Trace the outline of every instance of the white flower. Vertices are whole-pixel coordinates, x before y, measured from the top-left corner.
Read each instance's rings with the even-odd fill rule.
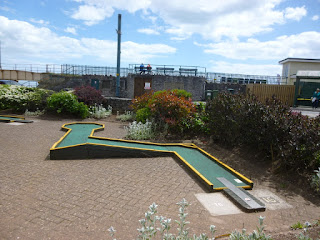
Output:
[[[264,222],[265,217],[260,216],[259,218],[259,222],[260,226],[263,225],[263,220]]]
[[[113,227],[112,225],[108,230],[111,234],[114,234],[116,231]]]

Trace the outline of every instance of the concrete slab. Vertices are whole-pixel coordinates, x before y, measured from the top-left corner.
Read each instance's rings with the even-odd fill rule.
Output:
[[[243,213],[240,209],[221,192],[217,193],[202,193],[194,194],[199,201],[208,211],[212,216],[216,216],[229,215]],[[268,190],[261,189],[257,189],[253,190],[247,191],[252,195],[265,204],[266,210],[275,210],[292,208],[293,207],[275,194]]]
[[[223,193],[219,192],[220,193],[201,193],[195,194],[196,197],[199,201],[209,212],[212,216],[217,216],[244,213],[226,197]]]
[[[275,194],[268,190],[260,189],[256,189],[250,191],[251,194],[262,201],[266,205],[266,209],[271,210],[275,210],[292,208],[292,206],[283,200]]]
[[[292,110],[292,112],[295,112],[300,113],[305,116],[310,116],[308,117],[314,118],[318,116],[319,116],[319,112],[315,110],[307,110],[309,111],[305,110]]]
[[[300,107],[295,107],[291,108],[292,113],[293,112],[300,113],[303,115],[308,116],[312,118],[316,118],[315,117],[319,116],[320,112],[320,108],[314,109],[313,110],[311,106],[298,106]]]
[[[10,125],[23,125],[26,123],[16,122],[11,122],[6,124]]]

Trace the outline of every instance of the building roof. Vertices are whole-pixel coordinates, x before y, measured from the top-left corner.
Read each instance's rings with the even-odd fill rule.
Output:
[[[287,58],[278,62],[280,63],[278,64],[283,64],[289,62],[301,62],[316,63],[320,63],[320,59],[315,59],[299,58]]]

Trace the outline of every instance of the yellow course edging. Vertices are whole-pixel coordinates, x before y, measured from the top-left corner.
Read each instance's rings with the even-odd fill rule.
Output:
[[[253,182],[249,179],[244,176],[227,165],[216,158],[208,153],[202,149],[198,147],[196,148],[208,156],[213,159],[220,164],[226,168],[230,171],[232,172],[240,178],[251,184],[253,184]]]
[[[7,115],[0,115],[0,117],[1,117],[16,118],[20,120],[25,120],[25,117],[21,116],[17,116]],[[9,120],[10,122],[14,122],[14,120]]]

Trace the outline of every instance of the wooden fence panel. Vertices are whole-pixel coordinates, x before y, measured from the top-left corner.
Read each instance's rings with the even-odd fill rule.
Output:
[[[250,93],[255,95],[261,102],[265,102],[269,97],[269,99],[274,95],[284,103],[289,104],[287,105],[293,106],[294,102],[295,86],[293,85],[275,85],[255,84],[248,84],[246,89],[247,93],[250,92]]]

